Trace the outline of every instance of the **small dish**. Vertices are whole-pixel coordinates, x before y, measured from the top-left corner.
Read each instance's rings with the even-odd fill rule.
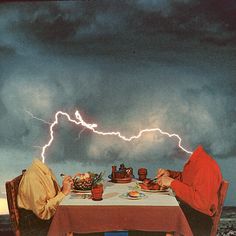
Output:
[[[140,190],[144,192],[156,193],[160,192],[159,193],[169,192],[168,189],[158,190],[154,190],[144,189],[140,188]]]
[[[128,194],[130,193],[123,193],[125,194],[121,194],[120,197],[123,198],[131,200],[140,200],[146,198],[148,197],[143,193],[139,193],[139,196],[135,197],[132,197]]]
[[[112,175],[108,175],[108,178],[112,180]],[[133,175],[129,176],[132,178],[135,178],[135,176]]]

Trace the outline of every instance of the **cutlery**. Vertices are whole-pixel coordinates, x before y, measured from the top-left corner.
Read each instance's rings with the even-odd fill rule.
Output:
[[[159,178],[155,178],[153,179],[149,182],[153,182],[156,183],[158,179]]]

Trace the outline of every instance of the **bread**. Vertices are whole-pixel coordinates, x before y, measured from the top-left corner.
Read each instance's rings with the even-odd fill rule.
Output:
[[[136,198],[140,196],[140,193],[137,191],[133,190],[133,191],[128,192],[128,195],[131,197]]]

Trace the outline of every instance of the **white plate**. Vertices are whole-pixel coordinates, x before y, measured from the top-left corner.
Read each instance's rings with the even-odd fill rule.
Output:
[[[128,199],[131,200],[138,200],[148,197],[143,193],[139,193],[141,194],[137,197],[132,197],[127,194],[129,193],[125,193],[119,196],[122,198]]]
[[[169,192],[169,189],[168,188],[160,190],[161,189],[157,190],[152,189],[154,190],[150,189],[144,189],[140,186],[140,182],[139,182],[137,183],[136,184],[136,188],[144,192],[149,192],[156,193],[160,192],[158,193],[163,192],[164,193]]]
[[[146,189],[148,190],[140,188],[141,191],[145,192],[158,193],[159,192],[160,193],[164,193],[169,192],[168,189],[160,190],[150,190]]]
[[[78,190],[72,189],[71,192],[74,193],[91,193],[91,190]]]

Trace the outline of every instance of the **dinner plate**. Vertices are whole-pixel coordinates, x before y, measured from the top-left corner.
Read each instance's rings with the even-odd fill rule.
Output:
[[[137,197],[132,197],[128,195],[130,194],[127,193],[125,193],[119,196],[122,198],[123,198],[131,200],[140,200],[147,197],[144,193],[139,193],[141,194]]]
[[[120,184],[126,183],[130,183],[132,180],[132,178],[123,178],[119,179],[118,178],[114,179],[111,179],[111,182],[116,183],[122,183]]]
[[[110,176],[112,175],[107,176],[111,179],[111,182],[116,183],[122,183],[120,184],[126,183],[130,183],[132,180],[132,176],[130,177],[120,178],[116,178],[114,179]]]
[[[109,177],[107,178],[112,179],[112,175],[111,174],[107,176]],[[133,175],[131,175],[130,178],[135,178],[135,176]]]
[[[168,189],[158,190],[152,190],[144,189],[140,188],[140,190],[144,192],[156,193],[160,192],[158,193],[162,192],[160,193],[169,192]]]
[[[72,189],[71,192],[76,193],[91,193],[91,190],[80,190]]]
[[[160,192],[164,193],[169,192],[168,188],[156,190],[154,189],[143,189],[140,185],[140,183],[135,183],[137,184],[137,188],[142,191],[145,192],[159,193],[157,192],[162,193]]]

